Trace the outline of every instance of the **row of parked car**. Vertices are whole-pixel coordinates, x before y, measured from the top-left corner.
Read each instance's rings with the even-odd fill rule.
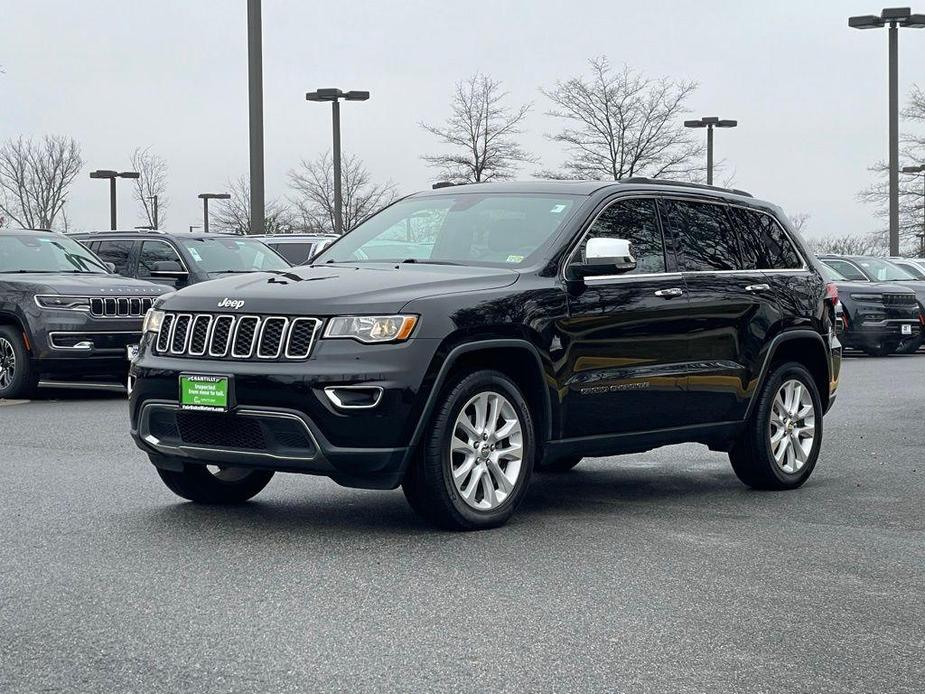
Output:
[[[295,265],[302,265],[337,237],[332,235],[238,236],[214,234],[136,230],[79,233],[64,235],[48,231],[0,229],[0,398],[29,397],[40,380],[78,382],[125,382],[130,358],[134,355],[142,333],[142,320],[158,296],[186,286],[234,274],[262,271],[282,272]]]
[[[243,237],[217,234],[133,230],[77,233],[66,236],[46,231],[6,230],[0,234],[0,397],[28,397],[41,379],[75,381],[124,380],[129,360],[139,343],[142,319],[157,296],[186,286],[234,274],[261,271],[284,271],[287,267],[303,265],[336,239],[335,235],[288,234]],[[874,356],[917,352],[925,340],[925,259],[914,259],[824,255],[819,257],[839,294],[840,339],[844,345]],[[50,309],[72,309],[65,313]]]

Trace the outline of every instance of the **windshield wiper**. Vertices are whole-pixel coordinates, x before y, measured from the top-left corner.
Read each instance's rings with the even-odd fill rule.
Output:
[[[423,259],[407,258],[398,262],[401,264],[423,264],[444,265],[457,266],[462,265],[462,263],[451,261]]]

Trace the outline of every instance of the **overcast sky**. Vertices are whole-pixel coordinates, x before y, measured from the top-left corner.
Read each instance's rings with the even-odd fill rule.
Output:
[[[716,153],[734,173],[734,185],[781,204],[789,213],[809,213],[809,234],[864,233],[877,225],[871,210],[855,199],[871,178],[866,167],[887,155],[886,31],[850,31],[846,16],[881,11],[869,1],[686,2],[495,0],[491,2],[263,0],[263,18],[267,199],[287,195],[286,171],[330,146],[330,108],[303,100],[307,89],[331,86],[372,91],[371,101],[343,106],[344,150],[360,155],[376,180],[392,179],[403,193],[428,187],[436,176],[418,157],[437,145],[417,123],[444,119],[454,82],[479,70],[503,81],[514,103],[535,102],[522,143],[552,169],[562,161],[561,150],[542,136],[555,128],[538,87],[584,72],[590,55],[607,55],[616,66],[624,62],[648,75],[696,80],[700,86],[690,103],[694,116],[709,115],[739,119],[739,128],[717,132]],[[91,168],[127,168],[135,146],[149,146],[169,162],[168,228],[202,223],[198,192],[222,190],[227,180],[248,172],[245,0],[60,0],[0,1],[0,138],[51,133],[74,136],[81,144],[86,167],[70,192],[69,215],[75,227],[105,227],[108,223],[108,198],[105,183],[88,179]],[[901,100],[916,81],[925,87],[925,30],[900,31]],[[120,201],[120,227],[142,224],[125,184]],[[525,179],[539,166],[522,170]]]

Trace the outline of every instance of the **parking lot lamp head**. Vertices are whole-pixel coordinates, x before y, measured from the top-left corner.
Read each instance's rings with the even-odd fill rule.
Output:
[[[99,169],[90,172],[90,179],[108,179],[110,183],[110,216],[111,230],[115,230],[117,227],[116,185],[116,178],[122,178],[137,179],[141,176],[138,172],[130,171],[119,172],[114,170],[110,170]]]
[[[210,199],[230,199],[231,195],[228,193],[200,193],[198,198],[203,200],[203,227],[204,233],[209,233],[209,210],[208,205]]]
[[[688,128],[707,128],[707,184],[712,186],[713,180],[713,128],[732,128],[737,126],[737,120],[723,119],[715,117],[703,117],[699,119],[684,121],[684,126]]]

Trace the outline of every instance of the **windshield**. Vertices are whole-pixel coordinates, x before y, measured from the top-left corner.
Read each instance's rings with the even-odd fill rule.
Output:
[[[874,258],[858,258],[854,260],[864,271],[871,278],[878,281],[901,281],[915,279],[913,275],[899,267],[885,260]]]
[[[284,259],[261,242],[251,239],[229,238],[216,238],[183,239],[181,242],[198,268],[208,273],[245,272],[288,269],[290,266]]]
[[[895,264],[900,267],[907,272],[917,279],[925,279],[925,272],[916,265],[910,263],[902,262],[903,263],[897,262]]]
[[[408,199],[392,205],[351,231],[315,258],[314,262],[415,262],[469,265],[520,266],[531,262],[543,247],[551,241],[582,197],[569,195],[459,193]]]
[[[822,264],[822,270],[824,277],[830,281],[844,281],[848,279],[833,268],[828,266],[829,265]]]
[[[108,274],[109,270],[101,260],[85,247],[74,241],[55,234],[41,235],[0,235],[0,272],[10,273],[15,272],[70,273],[93,274]]]

